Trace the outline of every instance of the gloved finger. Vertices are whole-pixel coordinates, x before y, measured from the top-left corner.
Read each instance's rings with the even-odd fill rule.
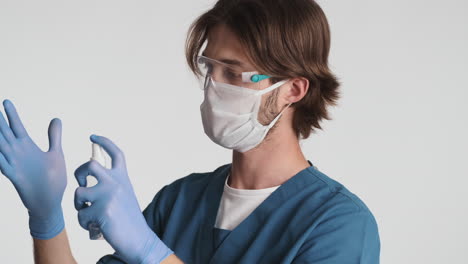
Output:
[[[11,169],[12,169],[10,165],[7,160],[1,152],[0,155],[0,169],[1,173],[7,177],[9,177],[11,174]]]
[[[108,178],[108,173],[106,168],[105,168],[97,162],[93,160],[92,160],[83,164],[75,170],[75,171],[74,175],[77,180],[80,187],[86,187],[87,183],[86,177],[89,175],[93,176],[97,179],[98,183],[98,184]]]
[[[112,168],[123,167],[125,164],[125,160],[124,155],[120,148],[115,145],[112,141],[105,137],[101,136],[92,135],[90,139],[91,139],[92,142],[97,144],[104,148],[104,150],[108,153],[112,160]]]
[[[9,144],[7,142],[3,135],[0,134],[0,153],[3,154],[3,155],[7,161],[11,164],[11,148]]]
[[[3,104],[9,121],[10,127],[16,137],[16,138],[20,138],[27,137],[28,135],[20,119],[15,107],[11,101],[9,100],[4,100]]]
[[[15,138],[14,134],[13,133],[7,123],[4,117],[2,112],[0,110],[0,134],[2,134],[7,141],[8,142],[13,142]]]
[[[56,118],[55,118],[50,122],[48,131],[49,143],[49,152],[54,151],[61,151],[62,147],[61,148],[62,128],[62,124],[60,119]]]
[[[78,187],[75,191],[74,203],[75,207],[76,210],[80,210],[88,207],[86,204],[86,202],[94,203],[98,198],[99,196],[99,191],[96,185],[88,188],[84,187]]]

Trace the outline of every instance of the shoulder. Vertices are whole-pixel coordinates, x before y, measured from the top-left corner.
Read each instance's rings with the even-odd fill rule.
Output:
[[[352,192],[342,184],[314,168],[308,168],[309,176],[313,177],[313,183],[307,186],[302,190],[306,193],[307,214],[309,219],[304,221],[310,224],[305,234],[306,238],[302,246],[294,263],[308,263],[316,261],[327,256],[327,261],[335,263],[344,263],[347,261],[354,263],[379,263],[380,245],[380,240],[377,222],[372,212],[362,199]],[[338,248],[341,250],[332,251]]]
[[[324,200],[336,201],[342,204],[346,204],[350,210],[357,212],[366,212],[372,215],[371,211],[364,201],[357,195],[351,191],[345,186],[341,183],[324,173],[313,167],[309,167],[307,170],[311,176],[315,178],[315,183],[314,181],[315,188],[311,189],[320,189],[321,195]]]
[[[372,237],[372,240],[379,240],[378,236],[378,225],[375,216],[364,201],[358,196],[341,183],[315,168],[311,167],[307,169],[310,177],[313,177],[312,183],[304,188],[305,196],[305,204],[307,204],[307,214],[312,216],[314,229],[317,231],[321,229],[325,231],[337,229],[341,227],[349,233],[357,232],[356,235],[364,235]]]

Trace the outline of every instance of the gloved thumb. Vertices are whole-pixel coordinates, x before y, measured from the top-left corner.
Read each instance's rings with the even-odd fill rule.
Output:
[[[49,152],[52,151],[61,151],[62,147],[61,147],[62,127],[61,119],[55,118],[50,122],[48,131],[49,143]]]

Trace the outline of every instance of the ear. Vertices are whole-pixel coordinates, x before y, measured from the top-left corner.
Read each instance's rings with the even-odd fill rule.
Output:
[[[297,77],[289,80],[289,88],[286,93],[285,95],[285,99],[290,103],[295,103],[299,101],[307,94],[309,87],[309,80],[303,77]]]

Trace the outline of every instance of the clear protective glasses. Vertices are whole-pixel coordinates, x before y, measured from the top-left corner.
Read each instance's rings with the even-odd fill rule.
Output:
[[[202,88],[206,89],[209,84],[210,78],[217,82],[219,82],[227,84],[241,87],[256,90],[260,90],[262,86],[263,81],[271,77],[269,76],[260,74],[256,71],[248,72],[244,71],[238,66],[229,64],[213,59],[209,58],[205,56],[198,56],[197,59],[198,68],[201,72],[204,79],[204,82]]]

